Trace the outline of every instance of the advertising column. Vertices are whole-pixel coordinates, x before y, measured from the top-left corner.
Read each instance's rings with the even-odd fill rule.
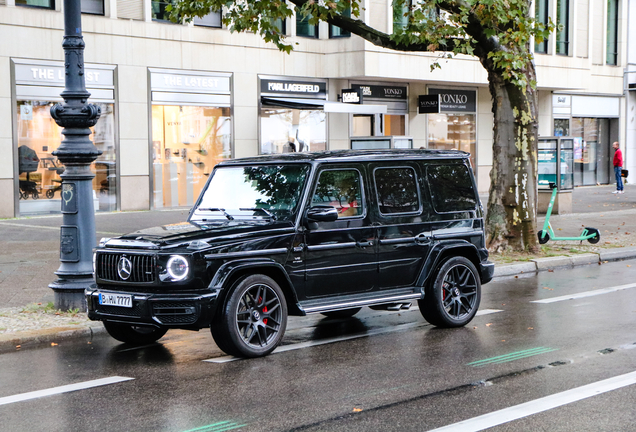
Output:
[[[192,71],[149,69],[151,88],[152,112],[152,140],[153,208],[185,206],[193,205],[214,166],[219,162],[232,157],[233,132],[232,134],[231,73],[211,73]]]
[[[15,98],[13,102],[15,161],[15,191],[19,201],[16,216],[59,213],[61,208],[61,174],[65,169],[52,153],[62,143],[61,129],[50,116],[50,109],[55,103],[63,101],[59,96],[64,87],[64,64],[59,62],[11,59],[15,78]],[[99,211],[113,211],[117,209],[117,156],[114,87],[115,66],[85,64],[85,79],[86,87],[91,96],[91,102],[101,108],[101,115],[90,136],[94,144],[102,153],[90,168],[95,174],[93,181],[94,208]]]

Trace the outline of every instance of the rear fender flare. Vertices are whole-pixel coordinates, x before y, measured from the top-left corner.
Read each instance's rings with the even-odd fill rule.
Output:
[[[428,257],[422,268],[417,280],[416,285],[422,288],[422,293],[424,293],[425,288],[437,267],[441,264],[448,252],[455,250],[453,255],[459,255],[464,256],[472,261],[479,270],[479,254],[476,246],[464,240],[448,240],[436,244],[428,255]]]

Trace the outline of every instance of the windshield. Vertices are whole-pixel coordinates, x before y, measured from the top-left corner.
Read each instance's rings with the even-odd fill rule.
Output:
[[[279,165],[240,167],[220,167],[215,170],[212,178],[191,218],[194,221],[228,220],[241,219],[289,220],[295,214],[310,166],[306,164],[299,165]]]

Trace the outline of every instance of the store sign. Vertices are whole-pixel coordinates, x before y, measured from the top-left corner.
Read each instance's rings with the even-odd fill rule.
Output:
[[[429,88],[428,94],[431,95],[439,95],[440,99],[440,108],[439,112],[463,112],[472,113],[476,112],[476,91],[464,90],[438,89]]]
[[[361,89],[363,97],[367,97],[381,99],[392,99],[407,100],[407,87],[387,86],[364,85],[354,84],[350,87],[354,90]]]
[[[439,113],[440,105],[439,100],[440,102],[440,95],[418,95],[418,113],[420,114]]]
[[[363,99],[361,89],[353,90],[355,89],[343,89],[341,93],[341,99],[343,103],[358,104],[362,104]]]
[[[16,79],[16,84],[56,86],[65,86],[65,69],[62,63],[58,65],[22,64],[16,63],[15,67]],[[85,72],[84,74],[85,82],[88,87],[95,86],[101,86],[112,87],[114,84],[113,75],[113,71],[109,69],[92,68],[91,66],[85,66]]]
[[[565,95],[553,95],[553,106],[556,107],[570,107],[571,105],[571,96]]]
[[[151,89],[154,91],[180,91],[196,93],[230,93],[230,76],[222,75],[206,75],[182,73],[154,72],[151,72]]]
[[[261,79],[261,94],[279,95],[302,95],[317,98],[326,99],[326,82],[293,81],[285,80],[277,80]]]

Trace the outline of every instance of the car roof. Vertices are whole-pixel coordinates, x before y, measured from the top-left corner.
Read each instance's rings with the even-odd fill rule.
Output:
[[[470,154],[466,152],[454,150],[407,149],[387,149],[383,150],[340,150],[317,152],[302,152],[264,155],[223,161],[219,165],[265,164],[269,163],[336,162],[354,161],[358,162],[371,161],[394,159],[465,159],[469,158]]]

